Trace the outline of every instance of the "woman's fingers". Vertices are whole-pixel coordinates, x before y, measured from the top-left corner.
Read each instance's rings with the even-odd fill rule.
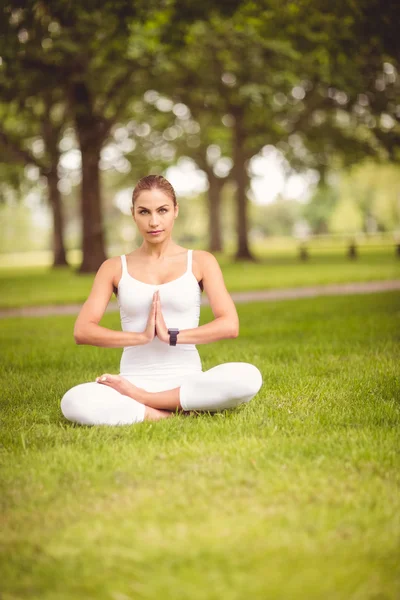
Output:
[[[157,306],[158,295],[158,291],[155,291],[153,295],[152,311],[155,315],[156,312]]]
[[[159,339],[165,342],[169,341],[168,340],[168,333],[167,328],[162,311],[160,296],[158,291],[157,295],[156,306],[157,304],[156,321],[156,332]]]
[[[149,311],[146,327],[143,333],[144,333],[147,341],[145,343],[151,342],[154,337],[155,333],[156,311],[156,291],[153,294],[152,304]]]
[[[161,310],[160,298],[159,291],[157,291],[156,299],[156,303],[157,311]]]
[[[99,377],[96,378],[96,382],[103,383],[109,381],[111,381],[114,376],[110,374],[104,374]]]
[[[159,290],[158,289],[155,293],[154,291],[153,300],[153,305],[155,318],[157,318],[159,313],[161,309],[160,302]]]

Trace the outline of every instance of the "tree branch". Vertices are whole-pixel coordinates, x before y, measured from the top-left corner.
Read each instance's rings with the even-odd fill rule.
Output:
[[[0,129],[0,142],[13,157],[19,162],[25,164],[33,164],[39,168],[42,171],[46,170],[47,166],[34,156],[30,151],[23,148],[18,144],[23,140],[17,140],[13,139],[6,133]]]

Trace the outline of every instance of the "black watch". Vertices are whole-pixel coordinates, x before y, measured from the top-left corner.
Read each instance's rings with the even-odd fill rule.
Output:
[[[179,329],[177,328],[171,328],[167,330],[170,337],[169,341],[169,345],[172,346],[176,346],[177,342],[177,337],[179,333]]]

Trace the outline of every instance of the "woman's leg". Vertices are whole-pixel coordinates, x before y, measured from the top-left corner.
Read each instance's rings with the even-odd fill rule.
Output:
[[[262,384],[262,376],[258,368],[251,364],[240,362],[232,362],[219,365],[205,372],[199,372],[189,376],[183,381],[180,387],[160,392],[153,393],[145,391],[141,391],[138,396],[139,401],[155,408],[173,410],[181,408],[186,411],[192,410],[213,412],[237,406],[252,399],[258,392]]]
[[[213,412],[235,407],[243,403],[249,402],[258,392],[262,385],[262,376],[258,368],[251,364],[240,362],[232,362],[219,365],[209,370],[189,378],[183,383],[180,389],[180,405],[184,411],[195,410]]]
[[[121,394],[112,388],[94,382],[77,385],[66,392],[61,401],[61,409],[64,416],[70,421],[85,425],[125,425],[137,423],[147,420],[157,420],[171,415],[165,411],[148,407],[127,396]]]

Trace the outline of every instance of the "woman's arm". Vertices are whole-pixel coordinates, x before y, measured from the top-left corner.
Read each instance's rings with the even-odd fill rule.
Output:
[[[90,293],[88,298],[83,305],[75,323],[74,330],[74,338],[77,344],[86,344],[96,346],[114,348],[146,344],[152,340],[154,336],[155,326],[155,312],[156,308],[155,297],[153,297],[153,303],[149,315],[148,323],[144,332],[128,332],[112,330],[99,325],[109,301],[113,293],[115,276],[119,269],[121,269],[119,258],[112,258],[107,260],[102,264],[97,273]]]
[[[226,288],[221,270],[216,259],[211,253],[204,251],[196,251],[196,258],[200,264],[202,275],[203,286],[208,298],[214,316],[214,320],[197,328],[181,330],[177,338],[177,344],[199,344],[208,343],[224,339],[235,338],[239,335],[239,320],[235,305]]]

